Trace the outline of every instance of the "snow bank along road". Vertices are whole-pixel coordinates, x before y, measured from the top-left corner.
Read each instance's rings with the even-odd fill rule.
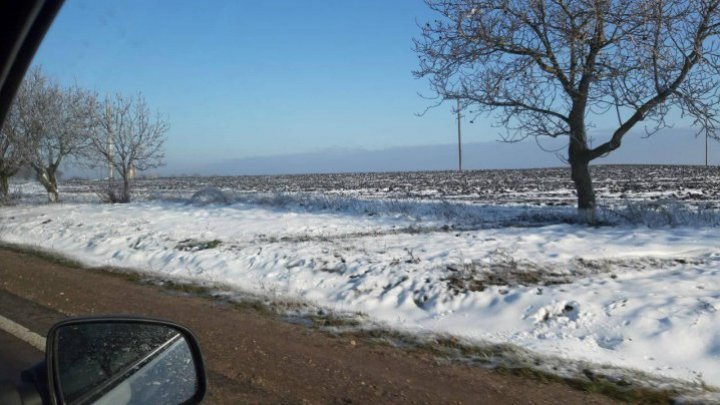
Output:
[[[238,308],[209,299],[171,294],[159,288],[135,283],[107,274],[62,266],[33,257],[0,249],[0,311],[3,315],[43,336],[53,323],[69,315],[124,313],[171,319],[189,326],[200,340],[209,374],[208,403],[478,403],[556,403],[559,397],[566,403],[589,404],[611,403],[607,398],[575,391],[561,384],[537,382],[484,369],[453,365],[438,365],[432,357],[420,353],[410,354],[386,346],[370,345],[350,337],[335,337],[297,325],[271,319],[252,310]],[[9,348],[22,347],[26,353],[22,357],[4,345],[0,346],[0,376],[19,376],[19,370],[7,370],[8,359],[19,368],[30,366],[41,357],[42,353],[32,350],[18,342]],[[11,342],[11,338],[0,333],[0,342]]]
[[[607,189],[604,195],[616,204],[626,192],[648,199],[655,193],[680,196],[674,205],[645,211],[622,210],[619,217],[668,218],[664,223],[678,225],[651,228],[617,220],[614,226],[594,228],[559,223],[572,216],[572,207],[554,206],[494,205],[409,198],[394,200],[356,195],[349,189],[337,195],[328,192],[236,195],[221,204],[189,204],[185,188],[177,194],[181,197],[119,205],[68,203],[59,205],[23,204],[0,209],[0,240],[59,252],[90,265],[134,268],[168,278],[217,285],[278,300],[289,300],[340,313],[361,313],[363,321],[419,335],[430,333],[450,334],[470,344],[509,343],[545,357],[550,368],[569,373],[572,368],[559,368],[556,359],[579,362],[575,371],[591,368],[622,376],[624,372],[613,367],[637,369],[657,377],[675,379],[691,384],[720,387],[720,246],[720,216],[712,204],[703,208],[708,196],[700,182],[678,194],[667,180],[662,190],[638,189],[627,181]],[[72,195],[79,196],[89,194],[80,187]]]
[[[510,343],[548,357],[588,362],[603,370],[607,366],[635,369],[655,375],[720,388],[720,227],[682,227],[653,229],[640,226],[612,226],[596,228],[568,225],[452,230],[442,218],[389,213],[368,215],[356,212],[279,208],[251,204],[209,205],[155,201],[120,205],[77,204],[13,206],[0,210],[1,240],[59,252],[90,265],[134,268],[170,278],[220,284],[253,294],[303,302],[337,312],[366,314],[367,320],[407,332],[451,334],[471,343]],[[522,208],[509,208],[505,215],[523,216]],[[489,207],[487,212],[497,215],[499,208]],[[477,214],[477,206],[467,206]]]

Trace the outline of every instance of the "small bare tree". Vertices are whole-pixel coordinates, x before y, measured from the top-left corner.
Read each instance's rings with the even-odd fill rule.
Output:
[[[21,170],[26,163],[29,149],[28,142],[28,138],[22,136],[18,107],[13,104],[0,131],[0,203],[9,201],[9,179]]]
[[[66,88],[62,87],[55,81],[45,76],[40,68],[36,67],[28,73],[14,101],[18,106],[24,135],[29,141],[28,162],[36,174],[36,178],[45,187],[50,202],[58,202],[58,192],[57,175],[61,164],[67,156],[79,156],[88,145],[93,128],[94,108],[95,98],[93,94],[76,86]]]
[[[107,96],[96,111],[96,122],[97,128],[91,139],[91,148],[95,162],[99,166],[108,165],[111,169],[118,173],[122,180],[121,194],[117,198],[110,196],[120,202],[130,202],[130,181],[134,176],[136,172],[143,171],[163,166],[165,134],[169,129],[169,124],[158,114],[152,115],[142,94],[131,98],[117,94],[113,96]],[[110,193],[114,192],[111,188]]]
[[[421,64],[415,76],[429,78],[431,87],[441,100],[461,100],[464,108],[475,108],[480,113],[495,113],[499,125],[507,129],[506,141],[518,141],[530,136],[568,137],[568,159],[578,199],[578,208],[585,219],[593,221],[596,203],[588,163],[619,148],[624,136],[641,121],[649,135],[664,127],[671,108],[692,119],[700,131],[717,137],[720,82],[720,0],[425,0],[429,7],[439,14],[439,19],[422,27],[422,36],[414,42]],[[617,125],[608,139],[595,146],[588,137],[587,130],[595,118],[607,114],[617,117]]]

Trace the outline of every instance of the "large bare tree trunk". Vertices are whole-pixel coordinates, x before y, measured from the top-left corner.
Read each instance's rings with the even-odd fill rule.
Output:
[[[48,194],[48,200],[52,203],[58,202],[59,198],[55,169],[51,168],[45,168],[35,167],[36,172],[38,181],[43,185],[46,190]]]
[[[578,162],[574,162],[571,166],[571,176],[576,188],[578,199],[578,208],[582,210],[594,210],[596,207],[596,200],[592,182],[589,169],[589,162],[585,160],[582,160]]]
[[[56,203],[60,199],[60,195],[58,193],[57,189],[57,185],[56,185],[52,183],[43,184],[43,185],[48,194],[48,200],[52,203]]]
[[[595,223],[596,204],[596,200],[589,168],[589,164],[591,160],[590,153],[588,149],[584,118],[585,112],[585,102],[576,103],[571,111],[569,124],[571,134],[568,147],[568,159],[571,166],[571,178],[575,186],[578,200],[577,208],[579,221],[583,223],[591,224]]]
[[[123,175],[123,179],[122,202],[129,202],[130,200],[130,191],[129,180],[127,174]]]
[[[9,199],[9,177],[8,175],[4,173],[0,173],[0,202],[7,202]]]
[[[571,166],[571,177],[574,183],[578,199],[578,213],[580,221],[591,224],[595,222],[596,206],[596,199],[589,169],[589,160],[582,158],[576,158],[570,160]]]

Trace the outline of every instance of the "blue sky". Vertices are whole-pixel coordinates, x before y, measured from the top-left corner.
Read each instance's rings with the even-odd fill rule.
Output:
[[[67,83],[76,83],[102,92],[144,93],[150,105],[164,114],[172,124],[167,139],[167,163],[172,172],[220,161],[279,155],[455,143],[455,122],[449,105],[434,109],[422,117],[415,116],[432,103],[418,96],[418,92],[428,94],[426,82],[412,77],[417,60],[412,50],[412,38],[418,35],[417,23],[432,17],[422,0],[305,1],[289,0],[227,0],[223,1],[135,0],[67,0],[34,61],[51,75]],[[494,141],[500,131],[481,118],[474,124],[465,123],[466,142]],[[518,166],[533,165],[523,157]],[[538,157],[538,165],[548,159]]]
[[[34,60],[55,77],[105,92],[142,92],[153,106],[168,116],[172,126],[167,143],[169,159],[188,158],[218,159],[303,152],[328,148],[375,148],[452,141],[454,126],[449,106],[421,118],[414,116],[429,104],[416,94],[427,89],[425,83],[412,77],[411,71],[417,64],[410,39],[417,33],[416,21],[428,18],[423,2],[375,0],[355,2],[345,1],[135,1],[68,0]]]

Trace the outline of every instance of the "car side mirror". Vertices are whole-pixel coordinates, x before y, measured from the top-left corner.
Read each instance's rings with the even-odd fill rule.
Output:
[[[190,331],[184,327],[165,321],[137,318],[102,317],[65,320],[55,325],[48,334],[46,355],[49,393],[52,404],[188,404],[199,403],[204,396],[206,388],[205,372],[199,345]]]

